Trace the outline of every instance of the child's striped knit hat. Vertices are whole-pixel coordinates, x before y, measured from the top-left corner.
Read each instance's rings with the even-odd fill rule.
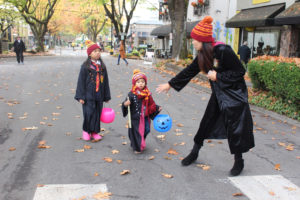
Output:
[[[210,16],[205,16],[203,20],[198,23],[193,29],[191,33],[191,37],[196,40],[202,42],[214,42],[214,38],[212,37],[213,33],[213,28],[212,24],[213,18]]]
[[[90,40],[86,40],[85,43],[85,44],[87,47],[87,52],[88,56],[96,49],[100,49],[101,51],[101,49],[98,44],[97,44]]]
[[[132,83],[132,85],[135,85],[137,80],[142,79],[144,79],[147,86],[147,78],[145,74],[146,73],[141,72],[139,69],[135,69],[133,72]]]

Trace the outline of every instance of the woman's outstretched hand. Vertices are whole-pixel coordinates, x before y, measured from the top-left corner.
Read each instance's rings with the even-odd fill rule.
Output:
[[[156,87],[156,92],[159,93],[163,92],[167,93],[170,89],[171,87],[169,83],[167,83],[163,84],[158,85],[157,89]]]

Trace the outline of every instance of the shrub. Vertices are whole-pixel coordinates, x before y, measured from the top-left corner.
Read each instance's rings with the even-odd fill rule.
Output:
[[[140,56],[139,50],[138,52],[135,48],[132,52],[133,55],[141,57]]]
[[[272,92],[276,96],[280,97],[284,100],[288,102],[293,104],[300,105],[300,67],[293,63],[279,62],[275,61],[261,60],[253,60],[248,65],[249,74],[254,88],[258,89]]]
[[[139,51],[140,55],[145,56],[146,51],[144,50],[146,49],[140,49]]]

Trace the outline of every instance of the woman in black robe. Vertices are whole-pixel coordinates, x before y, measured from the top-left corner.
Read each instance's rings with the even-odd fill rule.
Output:
[[[250,110],[248,102],[248,96],[247,89],[244,78],[245,70],[238,58],[230,46],[222,44],[214,43],[213,39],[210,34],[212,19],[211,17],[205,17],[193,30],[191,34],[193,41],[194,48],[198,51],[198,55],[191,64],[174,77],[167,83],[159,85],[156,92],[167,92],[171,87],[178,91],[185,87],[191,79],[201,71],[207,74],[212,89],[212,93],[198,131],[194,138],[194,145],[190,154],[182,160],[182,165],[186,166],[189,165],[197,159],[199,150],[203,145],[204,139],[228,139],[228,142],[231,154],[235,154],[235,161],[233,167],[230,172],[233,176],[239,175],[242,171],[244,167],[244,161],[241,155],[254,147],[253,124]],[[213,62],[215,58],[217,66],[213,68]]]

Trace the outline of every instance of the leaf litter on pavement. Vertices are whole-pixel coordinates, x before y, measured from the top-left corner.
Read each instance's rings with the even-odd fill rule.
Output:
[[[44,140],[43,140],[41,141],[40,141],[37,147],[40,149],[48,149],[52,147],[48,145],[46,145],[46,141]]]

